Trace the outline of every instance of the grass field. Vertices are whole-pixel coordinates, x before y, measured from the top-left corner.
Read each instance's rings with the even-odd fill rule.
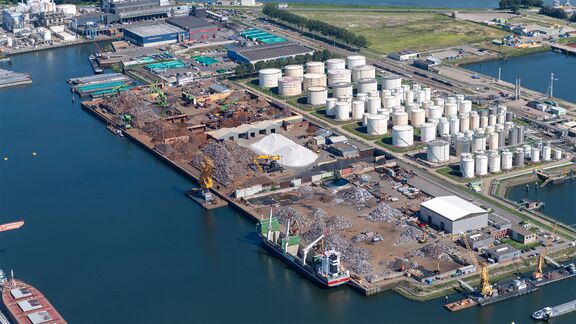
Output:
[[[369,48],[384,53],[388,53],[408,49],[423,51],[481,42],[503,37],[507,34],[500,30],[470,22],[458,21],[439,13],[419,12],[380,12],[358,11],[306,11],[292,10],[292,12],[307,18],[320,20],[336,26],[348,29],[367,38],[371,44]]]

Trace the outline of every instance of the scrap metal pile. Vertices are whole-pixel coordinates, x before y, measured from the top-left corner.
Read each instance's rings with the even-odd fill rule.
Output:
[[[161,119],[158,119],[153,121],[144,123],[142,130],[147,133],[154,138],[162,138],[166,132],[176,130],[179,128],[175,124],[165,121]]]
[[[426,258],[434,260],[442,260],[449,261],[453,259],[449,256],[457,251],[454,247],[449,246],[448,244],[439,242],[431,243],[419,249],[414,250],[407,253],[405,257],[419,257]]]
[[[356,186],[352,186],[352,187],[345,189],[339,191],[336,196],[336,199],[344,204],[348,205],[352,205],[357,207],[360,209],[366,208],[369,201],[371,201],[374,197],[370,192],[365,189]]]
[[[405,231],[401,233],[399,238],[396,240],[395,244],[404,244],[413,243],[417,242],[419,238],[421,238],[424,234],[424,232],[420,229],[413,226],[408,226],[408,227]]]
[[[367,216],[367,219],[373,222],[383,222],[390,223],[398,221],[404,215],[399,210],[392,207],[387,204],[382,202]]]
[[[115,96],[111,97],[103,106],[108,110],[117,115],[130,114],[133,118],[134,126],[141,127],[146,123],[152,122],[160,118],[157,114],[153,112],[151,104],[146,99],[146,94],[133,91],[124,91]]]
[[[251,170],[249,166],[252,162],[255,156],[252,151],[237,144],[231,141],[227,141],[223,143],[215,142],[211,142],[201,147],[201,151],[211,158],[214,163],[213,177],[216,181],[225,185],[229,185],[236,180],[246,176]],[[202,158],[197,155],[189,161],[195,167],[200,168],[202,163]]]
[[[293,221],[297,221],[300,226],[305,226],[307,227],[311,225],[311,220],[307,217],[298,211],[291,207],[285,207],[278,209],[274,213],[273,211],[273,216],[277,218],[280,223],[285,225],[288,223],[288,219],[291,219]]]

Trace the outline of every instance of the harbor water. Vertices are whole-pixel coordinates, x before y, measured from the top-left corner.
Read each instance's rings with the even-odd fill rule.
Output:
[[[453,314],[443,308],[444,298],[424,303],[410,301],[392,292],[366,298],[346,286],[335,290],[324,290],[315,286],[261,248],[254,224],[229,208],[206,212],[183,195],[193,184],[187,179],[126,138],[119,138],[107,131],[103,123],[81,109],[77,99],[74,103],[65,79],[92,74],[87,58],[93,48],[90,44],[14,56],[12,67],[0,62],[0,67],[32,74],[33,85],[0,90],[0,154],[9,160],[0,160],[0,223],[24,219],[26,224],[18,230],[0,233],[0,267],[7,273],[13,269],[16,277],[39,288],[70,323],[155,323],[254,322],[299,323],[320,322],[347,323],[365,322],[410,323],[528,323],[533,311],[566,302],[576,296],[576,279],[544,287],[535,293],[483,308],[477,307]],[[555,323],[574,323],[576,318],[575,313],[555,319]],[[453,295],[447,300],[454,301],[462,296]]]
[[[265,2],[292,3],[315,4],[340,5],[352,5],[380,6],[403,7],[441,8],[460,8],[483,9],[490,9],[497,8],[500,0],[357,0],[353,1],[343,0],[291,0],[287,1],[277,0],[270,0]],[[552,4],[554,0],[544,0],[544,4]]]
[[[554,97],[560,98],[571,102],[576,103],[576,93],[574,90],[574,83],[576,80],[576,56],[560,54],[551,51],[547,52],[537,53],[516,57],[512,57],[507,60],[497,60],[463,65],[464,68],[496,78],[498,77],[498,69],[501,68],[501,79],[514,84],[516,78],[520,78],[522,87],[538,91],[542,93],[546,93],[549,86],[551,73],[554,73],[556,80],[553,85],[554,91]]]

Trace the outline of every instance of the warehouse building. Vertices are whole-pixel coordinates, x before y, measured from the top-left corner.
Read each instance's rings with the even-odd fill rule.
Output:
[[[517,258],[520,256],[520,251],[506,244],[503,244],[487,250],[485,251],[487,258],[494,260],[496,262],[501,263],[515,260]]]
[[[420,204],[420,218],[424,221],[440,229],[449,233],[464,233],[468,231],[480,229],[488,225],[488,211],[481,208],[456,196],[445,196],[434,198]]]
[[[528,244],[536,242],[536,234],[525,228],[521,226],[515,225],[509,229],[509,231],[510,237],[515,241],[520,243],[523,244]]]
[[[255,64],[258,62],[263,62],[285,58],[294,57],[309,54],[311,55],[315,52],[309,48],[293,42],[281,42],[283,43],[278,43],[244,47],[228,47],[228,57],[233,60],[237,61],[239,63],[244,63]]]
[[[467,235],[460,238],[461,242],[461,244],[466,248],[466,244],[463,240],[467,239],[470,247],[474,250],[478,251],[491,245],[494,243],[495,239],[494,237],[486,233],[476,233],[468,235]]]
[[[175,26],[187,32],[187,39],[192,41],[195,40],[203,40],[213,38],[215,38],[218,30],[218,27],[203,20],[192,16],[185,16],[181,17],[171,18],[165,21],[168,23]]]
[[[163,23],[163,24],[131,26],[124,29],[124,39],[129,41],[139,46],[145,47],[158,46],[180,42],[183,39],[185,32],[181,29],[175,26]]]

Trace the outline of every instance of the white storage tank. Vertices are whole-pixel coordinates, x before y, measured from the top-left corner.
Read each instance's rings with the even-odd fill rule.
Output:
[[[375,79],[376,77],[376,70],[374,66],[370,65],[362,65],[356,67],[352,69],[352,80],[353,82],[357,82],[361,80],[362,79]]]
[[[487,175],[488,173],[488,157],[484,154],[476,154],[475,157],[475,171],[476,175],[481,176]]]
[[[387,96],[383,97],[383,103],[382,101],[383,107],[383,108],[390,109],[395,106],[395,104],[396,100],[394,96],[388,95],[390,96]]]
[[[404,102],[406,105],[414,102],[414,92],[412,90],[408,90],[404,92]]]
[[[282,71],[279,69],[273,68],[269,68],[267,69],[263,69],[259,70],[259,83],[260,87],[267,88],[273,88],[278,86],[278,81],[282,76]]]
[[[438,134],[441,136],[448,135],[450,134],[449,123],[447,118],[443,117],[441,117],[438,121]]]
[[[432,105],[426,110],[427,114],[427,117],[430,119],[440,119],[442,116],[442,109],[440,106]]]
[[[470,153],[471,151],[471,141],[469,138],[465,137],[457,137],[455,144],[455,150],[456,156],[460,156],[463,153]]]
[[[464,178],[468,178],[466,179],[474,178],[475,170],[475,163],[473,158],[472,155],[468,153],[465,153],[461,155],[460,167],[463,179]]]
[[[560,149],[553,149],[554,159],[557,160],[561,160],[562,158],[562,150]]]
[[[476,130],[480,128],[480,121],[478,113],[476,111],[472,111],[469,115],[470,119],[470,129],[475,130]]]
[[[533,163],[537,163],[540,162],[540,149],[537,147],[532,147],[531,156],[531,160]]]
[[[488,145],[489,149],[493,150],[499,148],[499,134],[497,133],[492,133],[488,135]]]
[[[381,108],[381,98],[379,97],[368,97],[366,105],[367,111],[370,114],[376,115]]]
[[[412,126],[417,128],[424,124],[425,120],[425,111],[422,109],[415,109],[410,112],[410,121]]]
[[[444,98],[438,97],[434,97],[436,98],[433,98],[434,105],[441,106],[439,107],[443,108],[445,104],[445,102]]]
[[[365,113],[364,114],[362,120],[362,125],[363,127],[367,127],[367,121],[368,117],[372,116],[371,114]]]
[[[501,154],[501,169],[504,170],[511,170],[513,167],[513,153],[507,150],[503,150]]]
[[[445,117],[456,116],[458,112],[458,108],[456,103],[451,103],[447,102],[449,103],[445,103],[444,108],[444,115]]]
[[[423,90],[418,90],[416,93],[416,101],[421,104],[425,102],[426,100],[426,92]]]
[[[414,134],[412,126],[404,125],[397,125],[392,127],[392,142],[393,146],[400,147],[408,147],[413,145],[413,140]]]
[[[320,105],[325,105],[327,101],[328,95],[328,91],[326,87],[310,87],[307,89],[308,93],[307,100],[308,104],[317,106]]]
[[[506,114],[504,113],[498,113],[497,118],[497,122],[498,124],[502,124],[506,122]]]
[[[346,59],[346,65],[349,70],[353,70],[355,68],[359,66],[366,65],[366,59],[364,56],[358,55],[351,55],[353,56],[348,56]]]
[[[338,101],[335,106],[336,114],[335,119],[339,121],[346,121],[350,119],[350,112],[351,108],[350,103],[343,101]]]
[[[368,97],[380,97],[380,93],[377,91],[369,91],[368,95],[370,96]]]
[[[331,58],[333,59],[329,59],[326,61],[327,71],[344,69],[346,68],[346,63],[344,59],[336,58]]]
[[[427,148],[427,161],[433,163],[443,163],[449,161],[449,142],[444,140],[433,140],[428,143]]]
[[[405,105],[405,111],[409,113],[410,112],[413,110],[418,109],[420,108],[418,104],[414,103],[409,103]]]
[[[551,147],[548,145],[544,145],[542,149],[542,160],[545,161],[550,161],[551,159]]]
[[[338,83],[349,83],[352,81],[351,78],[351,70],[341,69],[339,70],[332,70],[328,72],[328,86],[332,86]]]
[[[400,88],[402,84],[402,80],[400,76],[396,75],[387,75],[382,78],[382,89],[385,90],[392,90],[396,88]]]
[[[388,117],[384,115],[369,115],[366,120],[367,133],[370,135],[382,135],[387,133],[387,127]]]
[[[431,88],[429,87],[424,87],[423,89],[425,93],[425,101],[430,101],[431,99]]]
[[[460,122],[457,116],[453,115],[451,116],[450,116],[448,120],[449,122],[450,135],[454,136],[455,135],[460,132]]]
[[[332,117],[336,115],[336,103],[338,102],[337,98],[327,98],[326,103],[326,115]]]
[[[304,73],[304,67],[301,65],[288,65],[284,67],[285,75],[285,76],[297,78],[301,80],[302,81]]]
[[[362,93],[360,92],[356,94],[356,99],[362,101],[366,102],[368,99],[368,94],[366,93]]]
[[[365,104],[363,101],[355,100],[352,103],[352,119],[357,120],[361,120],[365,111]]]
[[[497,119],[496,115],[489,115],[488,118],[488,125],[493,126],[497,124]]]
[[[461,114],[460,117],[460,132],[465,132],[469,130],[470,130],[470,119],[468,114]]]
[[[489,126],[488,122],[489,120],[488,116],[480,116],[480,128],[485,128]]]
[[[463,114],[467,114],[471,112],[472,110],[472,102],[469,100],[463,100],[458,103],[458,113]]]
[[[311,73],[324,74],[325,70],[325,66],[323,62],[317,62],[314,61],[306,63],[306,73]]]
[[[477,132],[472,135],[472,144],[471,149],[472,151],[485,150],[486,148],[486,136],[479,132]]]
[[[302,94],[302,84],[300,78],[290,77],[282,77],[278,79],[278,94],[281,96],[294,96]]]
[[[358,92],[363,93],[379,92],[378,91],[378,87],[377,80],[374,78],[363,78],[358,81]]]
[[[303,81],[303,91],[307,91],[309,87],[326,87],[326,75],[322,73],[306,73],[308,74],[304,74]]]
[[[407,126],[408,124],[408,114],[405,112],[400,111],[392,113],[393,125],[398,126]]]
[[[488,164],[489,172],[494,173],[500,172],[501,170],[501,156],[497,153],[490,153],[488,157]]]
[[[437,129],[436,124],[430,123],[423,123],[421,126],[420,140],[425,143],[429,142],[435,139],[436,139],[436,133]]]
[[[340,82],[332,85],[333,95],[334,97],[351,96],[353,95],[353,84],[350,82]]]

